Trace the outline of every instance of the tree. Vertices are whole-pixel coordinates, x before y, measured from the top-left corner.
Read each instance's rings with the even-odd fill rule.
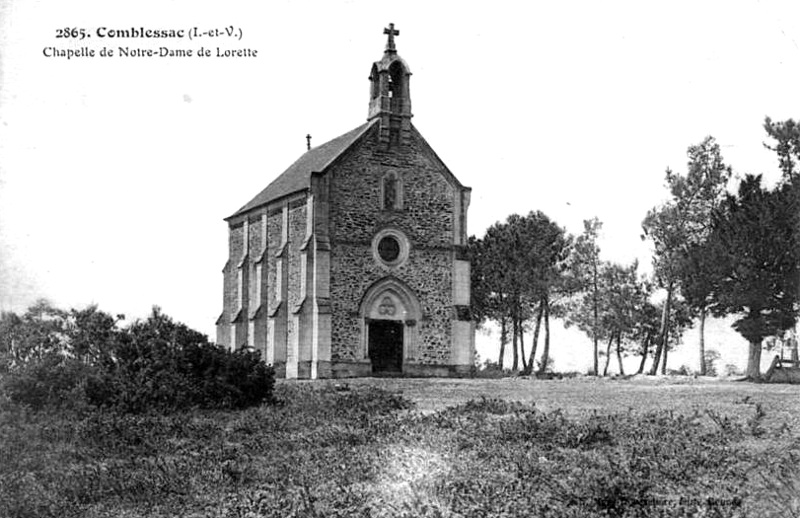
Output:
[[[661,359],[661,373],[666,374],[667,350],[664,346],[669,343],[669,316],[676,292],[680,285],[680,272],[690,247],[703,241],[708,236],[712,213],[722,199],[731,173],[730,167],[724,164],[719,147],[714,138],[708,136],[700,144],[688,147],[688,168],[686,176],[677,175],[667,168],[666,181],[672,198],[663,205],[650,210],[642,223],[645,237],[650,238],[654,245],[654,267],[655,277],[661,288],[666,289],[666,301],[663,307],[659,337],[653,366],[649,374],[655,374]]]
[[[800,175],[797,171],[797,163],[800,159],[800,124],[792,119],[781,122],[774,122],[766,116],[764,126],[769,137],[777,141],[774,146],[763,144],[769,149],[775,151],[779,159],[779,164],[783,174],[781,187],[785,201],[789,206],[788,212],[793,215],[792,221],[795,231],[795,243],[800,245]],[[800,285],[798,285],[794,295],[800,300]],[[795,257],[800,258],[800,250],[794,250]]]
[[[773,122],[769,117],[765,118],[764,128],[770,138],[774,139],[777,143],[772,146],[765,143],[765,147],[776,152],[779,159],[779,164],[785,179],[791,180],[797,176],[797,161],[800,160],[800,124],[791,119],[781,122]]]
[[[678,275],[682,295],[687,303],[697,314],[699,321],[699,363],[701,375],[706,375],[705,324],[712,300],[712,294],[719,284],[721,272],[719,268],[719,263],[715,260],[713,251],[708,248],[712,245],[705,240],[698,243],[693,243],[686,248],[683,260],[679,262]]]
[[[503,369],[508,332],[507,328],[508,322],[507,316],[508,284],[506,272],[500,260],[502,256],[503,229],[499,223],[488,229],[483,239],[478,239],[473,236],[468,240],[468,253],[471,263],[471,308],[473,317],[480,326],[489,319],[500,323],[500,350],[498,362],[499,368]]]
[[[512,327],[512,343],[513,359],[512,370],[517,371],[521,362],[523,372],[528,370],[524,348],[524,323],[532,315],[530,302],[534,281],[533,277],[535,268],[534,257],[530,252],[534,247],[535,234],[530,231],[530,223],[527,218],[513,213],[508,217],[501,234],[503,240],[498,248],[502,251],[502,255],[497,258],[500,268],[505,270],[508,283],[507,290],[509,295],[507,299],[508,318]]]
[[[760,362],[762,342],[765,337],[777,334],[795,325],[798,309],[798,287],[800,283],[800,244],[798,240],[798,212],[796,186],[789,182],[769,192],[761,186],[761,176],[747,175],[740,185],[737,195],[727,195],[723,208],[714,218],[709,250],[713,251],[722,273],[718,289],[712,292],[712,302],[717,313],[742,315],[732,326],[750,343],[746,378],[753,380],[760,378]]]
[[[625,265],[601,261],[597,265],[597,282],[590,285],[597,290],[583,291],[573,298],[568,308],[566,325],[575,325],[593,339],[595,343],[606,341],[606,351],[597,355],[604,354],[606,359],[602,374],[607,376],[611,359],[613,346],[617,359],[619,372],[624,375],[623,357],[629,354],[634,343],[643,341],[642,353],[646,355],[654,331],[648,334],[643,332],[642,318],[646,308],[650,307],[654,313],[655,309],[648,301],[651,289],[648,281],[638,278],[638,262]],[[597,376],[601,372],[598,365]],[[657,329],[657,323],[652,327]]]
[[[661,310],[647,299],[650,295],[651,287],[648,282],[646,285],[646,299],[639,309],[634,332],[634,339],[640,344],[637,352],[641,357],[641,361],[636,374],[643,374],[650,349],[650,347],[655,339],[657,339],[660,326],[660,318]]]
[[[714,377],[718,376],[717,363],[721,357],[720,353],[714,349],[710,349],[705,352],[703,373],[700,375],[714,376]]]
[[[528,247],[526,251],[527,258],[525,262],[530,268],[526,277],[525,293],[530,301],[538,306],[536,327],[531,345],[530,356],[524,371],[529,375],[533,370],[538,346],[539,326],[543,320],[545,328],[544,348],[539,366],[539,374],[546,373],[549,359],[550,332],[549,321],[553,303],[564,290],[564,278],[563,273],[571,242],[565,231],[542,212],[530,212],[522,221],[523,229],[527,236]]]
[[[631,342],[636,335],[638,320],[643,307],[647,302],[647,289],[637,276],[638,264],[635,260],[632,264],[625,266],[614,263],[604,263],[601,272],[601,294],[600,298],[602,302],[601,324],[605,335],[609,338],[606,354],[606,362],[603,375],[607,374],[610,361],[612,343],[616,343],[616,354],[618,363],[619,373],[624,375],[624,370],[622,357],[628,353],[627,348],[623,349],[623,345]]]
[[[560,280],[561,266],[568,252],[569,241],[564,230],[541,212],[532,212],[525,216],[510,215],[505,222],[492,225],[481,240],[472,238],[469,243],[470,257],[472,261],[473,308],[479,321],[494,320],[500,324],[501,338],[499,364],[502,368],[510,330],[513,355],[512,369],[517,370],[521,364],[523,372],[531,373],[537,347],[540,324],[545,317],[545,349],[548,349],[549,334],[547,322],[552,297]],[[524,338],[527,322],[534,314],[536,308],[536,325],[531,350],[530,361],[525,358]]]
[[[663,307],[666,302],[665,300],[655,304],[648,300],[651,294],[652,286],[649,282],[643,281],[641,286],[644,291],[645,301],[638,309],[633,335],[635,341],[639,344],[635,353],[640,355],[641,359],[637,374],[643,373],[651,346],[660,342],[661,317],[664,313]],[[680,343],[684,330],[692,325],[692,314],[687,304],[680,297],[672,301],[668,324],[668,342],[665,347],[670,351]],[[658,366],[658,360],[654,357],[653,364]],[[660,349],[664,350],[663,344]]]
[[[532,268],[526,251],[530,246],[529,240],[530,236],[524,229],[525,223],[523,217],[512,213],[504,223],[498,223],[489,228],[484,239],[487,245],[487,258],[493,272],[495,291],[499,304],[501,327],[511,325],[512,370],[518,371],[521,357],[524,369],[525,359],[524,349],[520,354],[521,343],[524,344],[524,330],[522,323],[530,317],[529,306],[524,302],[531,282],[529,278]],[[501,330],[501,339],[505,333],[507,341],[508,331]]]
[[[67,331],[68,319],[68,312],[55,307],[48,301],[44,299],[39,299],[20,317],[8,312],[4,316],[2,330],[4,334],[2,341],[7,352],[9,365],[17,365],[31,360],[40,359],[49,354],[61,354],[69,349],[69,336]]]
[[[3,311],[0,315],[0,373],[6,372],[15,365],[14,354],[20,334],[21,327],[23,323],[21,318],[13,312],[9,312]]]
[[[70,338],[70,346],[72,354],[85,363],[109,365],[113,364],[121,334],[117,325],[120,320],[124,319],[124,315],[118,315],[114,317],[107,313],[100,311],[95,304],[81,310],[72,309],[69,314],[69,322],[67,326],[67,332]]]
[[[568,261],[566,282],[566,290],[576,294],[571,301],[567,310],[565,324],[570,325],[574,324],[591,338],[593,342],[593,375],[599,375],[599,349],[598,342],[600,338],[599,319],[599,309],[600,277],[601,261],[599,255],[600,249],[597,243],[602,225],[598,218],[590,220],[584,220],[584,231],[576,240]]]

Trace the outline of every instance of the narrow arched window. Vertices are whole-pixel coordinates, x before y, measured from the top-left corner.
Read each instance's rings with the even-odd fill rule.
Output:
[[[398,199],[397,192],[398,190],[397,179],[394,174],[390,173],[383,179],[383,208],[386,210],[393,210],[398,208],[397,197]]]

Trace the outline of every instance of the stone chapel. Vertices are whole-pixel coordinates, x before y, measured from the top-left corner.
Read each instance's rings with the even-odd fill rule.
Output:
[[[382,59],[371,65],[368,122],[322,145],[310,149],[245,205],[226,219],[229,227],[229,259],[224,268],[223,312],[217,321],[217,342],[233,349],[248,347],[261,351],[263,360],[274,366],[279,377],[294,378],[343,377],[383,375],[444,376],[468,373],[474,358],[474,326],[470,313],[470,265],[465,254],[467,214],[471,189],[462,185],[411,123],[410,67],[397,53],[394,39],[399,33],[391,23],[384,31],[388,38]]]

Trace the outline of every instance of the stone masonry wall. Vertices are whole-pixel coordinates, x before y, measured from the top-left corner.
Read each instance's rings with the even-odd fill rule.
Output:
[[[300,205],[300,206],[289,209],[289,230],[288,259],[288,310],[290,315],[296,305],[302,300],[301,285],[301,265],[300,250],[306,235],[306,205]],[[289,318],[288,329],[288,342],[292,343],[293,335],[298,332],[294,324],[294,319]]]
[[[379,279],[391,274],[405,282],[419,299],[423,314],[419,329],[418,357],[423,363],[446,364],[450,361],[452,305],[453,220],[454,198],[457,188],[448,182],[445,171],[427,151],[415,134],[408,145],[387,150],[378,144],[376,127],[371,135],[366,136],[362,144],[334,168],[331,185],[330,222],[332,248],[331,252],[332,360],[356,360],[360,350],[359,304],[367,288]],[[380,229],[388,227],[402,231],[410,240],[410,252],[407,262],[398,268],[390,268],[373,259],[372,239]],[[402,210],[381,210],[381,180],[387,172],[396,172],[402,191]]]
[[[246,295],[250,303],[250,312],[257,308],[260,302],[257,298],[258,291],[256,269],[256,261],[262,253],[262,226],[260,214],[255,217],[250,219],[249,226],[249,255],[248,259],[249,279]]]
[[[333,176],[330,208],[331,238],[335,240],[370,242],[377,229],[393,223],[405,227],[410,239],[421,246],[450,248],[453,244],[453,225],[454,187],[450,185],[431,159],[424,154],[422,144],[413,138],[407,147],[387,151],[381,148],[371,134],[362,145],[345,162],[335,169]],[[401,179],[403,194],[403,209],[395,211],[381,211],[381,188],[380,183],[384,173],[395,171]]]
[[[406,263],[393,271],[392,275],[402,279],[419,298],[423,316],[419,326],[419,342],[417,350],[417,358],[425,363],[444,364],[450,359],[451,283],[451,256],[444,250],[426,250],[421,248],[412,250]],[[332,360],[358,360],[360,326],[358,309],[362,296],[373,283],[386,276],[388,272],[374,260],[369,246],[344,244],[335,244],[332,251],[332,272],[336,272],[332,288]]]
[[[280,210],[269,215],[267,220],[268,238],[268,245],[266,261],[266,273],[268,290],[267,291],[267,303],[270,314],[276,307],[278,298],[275,291],[278,286],[276,275],[276,254],[281,243],[281,233],[282,215]]]
[[[239,306],[238,295],[238,271],[237,267],[242,256],[243,244],[243,225],[240,224],[229,229],[229,258],[224,275],[224,286],[225,294],[223,318],[223,324],[227,325]]]

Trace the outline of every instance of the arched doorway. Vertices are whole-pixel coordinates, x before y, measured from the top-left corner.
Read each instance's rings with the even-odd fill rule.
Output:
[[[401,280],[390,276],[377,281],[366,291],[360,306],[360,315],[362,324],[361,341],[363,358],[369,360],[374,374],[402,374],[404,363],[416,358],[417,324],[421,317],[420,305],[416,296]]]
[[[368,322],[368,354],[372,367],[372,372],[376,374],[402,373],[404,337],[404,323],[396,321],[375,319]]]

